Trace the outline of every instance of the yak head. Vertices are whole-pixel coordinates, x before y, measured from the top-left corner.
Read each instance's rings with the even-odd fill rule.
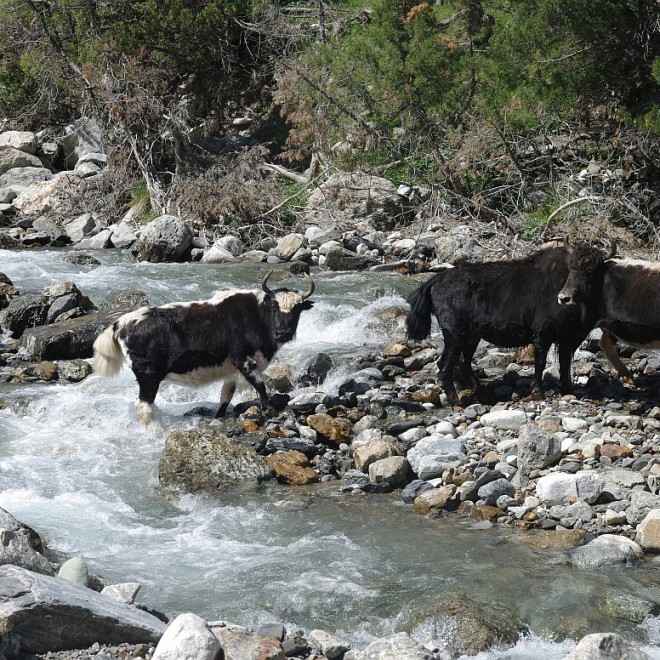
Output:
[[[301,313],[305,310],[311,309],[314,303],[309,299],[313,293],[315,288],[314,280],[308,275],[304,275],[308,282],[308,290],[304,293],[294,290],[283,288],[272,290],[267,285],[268,280],[274,271],[270,270],[262,281],[262,289],[265,294],[260,306],[263,314],[267,317],[267,321],[275,340],[279,345],[289,342],[295,337]]]
[[[562,289],[558,294],[558,304],[565,306],[571,306],[591,301],[601,288],[605,269],[604,262],[614,256],[616,252],[616,244],[613,239],[608,242],[607,253],[597,247],[587,243],[579,243],[572,246],[567,236],[565,242],[567,253],[568,277]]]

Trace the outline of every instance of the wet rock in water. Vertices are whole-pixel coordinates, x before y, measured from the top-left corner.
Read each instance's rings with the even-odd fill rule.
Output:
[[[192,613],[184,613],[176,617],[168,626],[158,644],[153,655],[153,660],[216,660],[220,655],[222,650],[220,640],[213,633],[207,623],[198,616]]]
[[[161,484],[189,492],[210,491],[243,485],[247,487],[255,487],[262,480],[269,477],[271,473],[264,459],[256,453],[255,449],[237,438],[230,438],[209,424],[200,423],[196,430],[188,431],[178,431],[171,434],[167,439],[163,453],[159,463],[159,479]]]
[[[89,578],[88,568],[86,562],[80,557],[72,557],[61,566],[57,574],[58,577],[80,585],[86,587],[88,586]]]
[[[108,311],[104,311],[87,314],[81,317],[26,330],[21,339],[21,345],[32,355],[35,360],[67,360],[81,358],[91,358],[93,354],[93,343],[98,335],[122,315],[135,309],[131,306]]]
[[[414,619],[411,623],[412,634],[416,637],[429,638],[442,650],[447,651],[454,657],[458,655],[473,656],[492,648],[496,644],[516,644],[520,633],[524,631],[524,626],[511,610],[500,604],[478,602],[466,596],[457,594],[448,594],[437,599],[430,610]]]
[[[308,458],[304,453],[297,451],[289,451],[270,455],[265,459],[268,466],[275,475],[279,482],[292,485],[303,485],[317,482],[319,479],[318,475],[314,469],[310,467]]]
[[[44,653],[51,651],[86,648],[97,642],[102,644],[158,642],[165,629],[165,624],[155,617],[135,607],[123,604],[80,585],[57,578],[38,574],[16,566],[1,566],[0,571],[0,581],[3,587],[0,597],[0,631],[4,642],[26,653]]]
[[[141,584],[134,582],[129,582],[104,586],[100,593],[116,600],[130,605],[134,603],[137,594],[141,588]]]
[[[63,257],[64,261],[77,265],[90,266],[95,267],[101,265],[101,262],[93,256],[86,254],[77,254],[68,254]]]
[[[401,632],[390,636],[373,641],[368,646],[361,650],[351,650],[344,656],[344,660],[404,660],[433,660],[437,656],[419,644],[406,632]]]
[[[362,256],[340,247],[334,247],[329,250],[325,256],[325,264],[330,270],[337,271],[344,271],[363,270],[375,264],[374,259],[366,256]]]
[[[54,572],[49,561],[44,555],[44,546],[39,536],[34,530],[18,521],[10,513],[0,508],[0,565],[6,565],[10,564],[22,567],[40,573],[53,576]]]
[[[589,568],[635,562],[641,559],[643,555],[643,550],[637,543],[625,537],[611,534],[603,534],[587,544],[572,551],[571,556],[571,562],[575,565],[582,568]]]
[[[148,223],[142,231],[139,238],[131,247],[131,251],[140,261],[159,262],[178,262],[185,261],[188,257],[192,246],[193,232],[189,225],[179,218],[171,215],[162,215]]]
[[[46,298],[40,294],[24,294],[11,300],[7,306],[0,314],[0,327],[6,331],[10,332],[14,338],[20,337],[28,327],[42,326],[46,321],[46,316],[49,304]]]
[[[309,385],[317,386],[323,383],[331,369],[335,366],[331,357],[324,353],[317,353],[307,366],[304,373],[300,378],[300,386],[307,386]]]
[[[564,660],[651,660],[650,656],[630,643],[620,636],[614,633],[593,633],[582,638],[574,650],[565,656]]]
[[[334,445],[338,445],[342,443],[350,443],[353,437],[352,426],[349,420],[342,418],[334,418],[330,415],[326,413],[320,413],[307,416],[307,424],[317,432],[322,440],[329,442]]]
[[[431,511],[441,509],[455,509],[457,504],[453,499],[456,492],[456,486],[452,484],[429,489],[422,492],[413,502],[413,508],[417,513],[425,514]]]
[[[414,500],[425,492],[434,488],[434,487],[430,482],[416,479],[406,485],[402,492],[402,501],[407,504],[412,504]]]
[[[369,476],[371,483],[387,483],[394,488],[402,488],[408,482],[410,473],[410,467],[408,461],[403,456],[392,456],[392,457],[381,459],[376,461],[369,466]]]
[[[89,363],[81,359],[71,360],[60,361],[56,363],[57,371],[57,375],[58,379],[70,382],[80,382],[93,373],[93,368]]]

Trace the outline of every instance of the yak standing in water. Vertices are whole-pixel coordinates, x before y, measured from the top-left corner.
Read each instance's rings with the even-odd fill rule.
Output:
[[[471,367],[471,360],[481,339],[499,346],[512,347],[533,344],[535,365],[534,390],[542,393],[542,378],[550,346],[554,343],[558,346],[560,369],[560,386],[563,394],[571,390],[570,364],[574,352],[598,321],[601,291],[596,290],[602,280],[605,260],[612,256],[615,248],[611,244],[611,254],[605,256],[598,248],[585,244],[572,246],[566,240],[566,246],[544,248],[525,258],[505,261],[460,264],[434,276],[411,293],[408,299],[410,310],[407,316],[407,334],[409,339],[422,340],[430,334],[432,312],[436,317],[444,339],[444,349],[438,363],[442,385],[451,402],[455,403],[458,399],[453,380],[455,366],[460,365],[463,376],[473,389],[479,386]],[[560,304],[557,296],[561,289],[564,297]]]
[[[304,293],[283,288],[272,291],[266,286],[272,270],[262,280],[262,291],[234,290],[220,292],[207,301],[172,303],[156,307],[144,307],[124,315],[99,335],[94,344],[94,368],[103,376],[114,376],[119,372],[125,359],[135,375],[139,386],[138,400],[135,405],[140,420],[146,427],[152,419],[152,406],[161,382],[166,379],[189,386],[198,386],[224,379],[216,418],[224,415],[235,390],[237,376],[241,375],[257,390],[264,413],[274,413],[260,374],[269,364],[280,347],[294,338],[302,311],[312,308],[313,302],[307,299],[314,293],[314,281],[308,275],[309,290]]]

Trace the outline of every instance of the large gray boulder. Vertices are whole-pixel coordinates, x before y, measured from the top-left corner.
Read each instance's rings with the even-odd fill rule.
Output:
[[[29,153],[9,146],[5,147],[0,147],[0,175],[4,175],[8,171],[18,168],[32,168],[45,169],[39,158]],[[3,181],[2,186],[8,185],[5,178]]]
[[[0,149],[8,147],[30,154],[35,154],[38,146],[38,140],[35,133],[27,131],[5,131],[0,134]]]
[[[79,358],[91,358],[93,354],[93,343],[96,338],[105,328],[113,323],[122,315],[135,309],[135,306],[129,305],[110,311],[102,311],[48,325],[26,329],[21,338],[21,345],[31,353],[35,361],[50,360],[69,360]]]
[[[10,564],[20,566],[33,571],[53,576],[54,573],[50,563],[43,554],[44,548],[40,537],[34,530],[18,521],[7,511],[0,509],[0,565]]]
[[[189,225],[179,218],[171,215],[162,215],[148,223],[142,231],[139,238],[131,248],[131,252],[141,261],[158,262],[178,262],[185,261],[189,256],[193,239],[193,232]]]
[[[137,608],[117,601],[80,585],[55,577],[46,576],[15,566],[8,565],[0,567],[0,641],[18,652],[38,654],[54,651],[85,648],[97,642],[103,644],[136,643],[157,643],[165,630],[165,624],[154,616]]]
[[[240,485],[248,487],[256,485],[271,474],[264,458],[258,455],[253,447],[235,438],[229,438],[218,429],[211,425],[202,423],[195,430],[174,432],[168,437],[159,466],[159,480],[163,485],[183,490],[187,492],[212,491],[228,488],[235,488]]]

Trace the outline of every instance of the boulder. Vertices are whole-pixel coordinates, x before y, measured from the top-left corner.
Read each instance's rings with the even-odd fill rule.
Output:
[[[543,469],[555,464],[561,457],[562,453],[560,439],[536,424],[530,423],[523,425],[520,429],[518,440],[518,467],[526,476],[534,469]]]
[[[34,530],[18,521],[4,509],[0,509],[0,565],[10,564],[22,567],[32,571],[52,576],[54,573],[49,561],[43,554],[44,548],[39,536]]]
[[[395,456],[397,452],[394,446],[389,442],[378,439],[374,439],[353,450],[353,457],[356,469],[367,473],[372,464],[383,459]]]
[[[123,248],[130,247],[138,239],[134,222],[128,219],[124,219],[110,228],[111,230],[110,241],[115,248]]]
[[[654,509],[649,512],[637,528],[636,533],[636,540],[645,551],[657,553],[660,552],[660,509]]]
[[[338,445],[342,443],[350,443],[353,436],[351,423],[348,419],[342,418],[335,418],[325,413],[319,413],[307,416],[307,424],[318,433],[322,440],[326,441],[334,445]]]
[[[229,263],[238,261],[238,259],[233,255],[231,251],[217,244],[215,244],[205,251],[201,259],[201,263]]]
[[[169,624],[157,646],[151,660],[216,660],[221,654],[222,647],[218,637],[214,635],[207,623],[198,616],[192,613],[183,613],[178,616]]]
[[[0,327],[11,333],[13,337],[17,338],[21,336],[27,328],[43,325],[46,321],[46,317],[49,303],[45,296],[38,294],[25,294],[12,299],[7,306],[0,314]]]
[[[88,586],[89,578],[88,568],[86,562],[80,557],[73,557],[63,563],[57,574],[58,577],[84,586]]]
[[[97,225],[96,217],[91,213],[85,213],[64,223],[64,230],[66,234],[73,243],[77,243],[94,230]]]
[[[60,209],[63,203],[70,198],[73,191],[77,191],[77,178],[67,173],[62,173],[52,176],[48,170],[42,170],[43,175],[34,171],[29,173],[30,183],[25,188],[13,201],[14,208],[26,215],[46,215]],[[14,174],[13,171],[5,175]]]
[[[381,459],[374,462],[369,466],[369,477],[371,483],[387,483],[394,488],[402,488],[408,482],[410,473],[410,467],[408,462],[405,457],[399,456],[392,456],[392,457]]]
[[[498,643],[507,645],[516,643],[523,628],[522,622],[504,605],[476,601],[464,595],[451,593],[439,597],[433,605],[424,613],[416,616],[416,620],[412,622],[413,630],[421,626],[426,631],[430,626],[434,631],[434,641],[441,644],[441,649],[456,657],[460,655],[473,656],[490,649]]]
[[[275,637],[260,637],[253,634],[249,629],[238,626],[220,622],[212,623],[210,625],[212,631],[221,641],[224,652],[224,660],[286,660],[286,656],[279,640]]]
[[[302,234],[293,233],[280,238],[276,246],[270,251],[271,253],[284,261],[289,261],[304,245],[304,239]]]
[[[264,459],[258,455],[253,447],[235,438],[229,438],[211,424],[201,423],[195,430],[174,432],[167,438],[159,466],[159,480],[163,485],[180,489],[186,492],[211,491],[240,486],[253,487],[272,474]]]
[[[28,131],[5,131],[0,134],[0,149],[9,148],[15,149],[30,154],[35,154],[37,150],[38,142],[36,134]]]
[[[52,177],[52,173],[44,168],[39,158],[34,155],[10,146],[0,147],[0,187],[6,187],[10,185],[14,185],[16,182],[13,176],[9,177],[2,176],[11,170],[26,168],[30,168],[40,170],[46,170]],[[28,183],[37,179],[28,180]],[[28,185],[25,181],[22,185]]]
[[[309,466],[309,461],[306,455],[302,451],[293,450],[270,455],[266,459],[267,466],[272,470],[279,482],[291,485],[303,485],[319,481],[318,475],[314,469]]]
[[[615,633],[593,633],[582,638],[575,649],[563,658],[565,660],[651,660],[651,657]]]
[[[642,559],[643,551],[639,545],[626,537],[612,534],[603,534],[584,545],[573,550],[571,554],[571,562],[578,567],[587,568],[594,568],[634,562]]]
[[[0,567],[0,634],[7,643],[25,653],[40,654],[52,651],[86,648],[97,642],[101,644],[140,643],[158,642],[165,630],[165,624],[155,617],[135,607],[121,603],[80,585],[57,578],[38,574],[20,567],[7,565]]]
[[[548,506],[571,503],[576,499],[582,499],[590,504],[594,504],[604,489],[604,478],[596,472],[583,470],[574,474],[560,473],[552,473],[542,477],[538,481],[536,487],[536,496]]]
[[[320,651],[324,656],[330,660],[343,657],[346,652],[350,649],[350,644],[323,630],[315,629],[309,633],[309,641],[312,646]]]
[[[330,270],[337,271],[344,271],[363,270],[371,266],[375,263],[373,259],[365,256],[359,255],[343,248],[339,247],[332,247],[327,251],[325,264]]]
[[[519,430],[529,420],[526,414],[523,410],[515,409],[507,409],[505,410],[498,410],[489,412],[481,416],[480,421],[485,426],[491,426],[499,430]]]
[[[93,343],[100,332],[113,323],[122,315],[136,308],[132,306],[125,306],[114,310],[91,313],[80,317],[26,330],[21,337],[21,346],[31,353],[35,361],[48,360],[70,360],[78,358],[91,358],[93,354]]]
[[[178,262],[185,261],[188,257],[192,246],[193,232],[189,225],[179,218],[171,215],[162,215],[148,223],[141,232],[139,238],[131,248],[131,252],[141,261],[158,262]]]

